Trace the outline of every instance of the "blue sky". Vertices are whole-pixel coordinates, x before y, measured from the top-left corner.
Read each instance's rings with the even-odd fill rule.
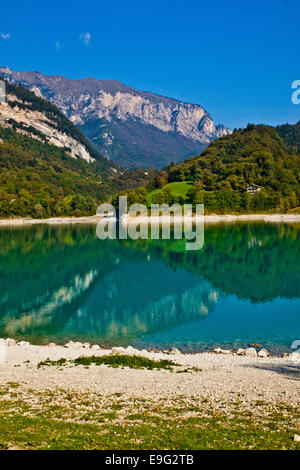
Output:
[[[231,127],[243,127],[249,122],[276,124],[288,122],[295,123],[300,119],[300,105],[291,104],[292,82],[300,79],[300,0],[143,0],[99,0],[71,1],[65,0],[46,2],[31,0],[12,2],[0,0],[1,11],[0,26],[0,65],[7,65],[15,70],[36,70],[46,74],[56,74],[74,78],[92,77],[118,80],[140,90],[145,90],[186,101],[201,104],[212,116],[216,123],[223,123]]]

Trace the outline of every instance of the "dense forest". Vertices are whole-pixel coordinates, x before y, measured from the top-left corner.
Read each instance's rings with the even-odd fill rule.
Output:
[[[97,161],[89,164],[82,159],[73,159],[66,150],[34,139],[18,133],[13,129],[0,127],[0,217],[21,216],[40,218],[53,216],[70,215],[78,216],[95,214],[98,203],[110,200],[112,194],[123,189],[130,188],[143,184],[156,173],[154,172],[134,171],[128,171],[116,176],[113,172],[103,174],[103,165]]]
[[[300,153],[300,120],[297,124],[293,125],[287,124],[276,127],[276,130],[280,136],[281,136],[287,146],[295,153],[295,152]]]
[[[249,212],[280,211],[285,212],[299,207],[300,191],[300,156],[291,145],[287,146],[276,130],[268,126],[250,124],[244,129],[235,130],[232,135],[225,136],[213,142],[198,156],[177,164],[170,165],[162,171],[145,187],[127,192],[129,203],[139,202],[148,204],[153,203],[204,203],[206,212],[214,212],[219,213],[230,212],[245,213]],[[252,184],[259,186],[260,190],[253,194],[247,191],[247,187]],[[118,204],[116,195],[113,203]]]
[[[0,128],[0,180],[0,217],[16,216],[45,217],[56,215],[78,215],[95,213],[97,201],[106,199],[110,191],[109,185],[101,182],[100,173],[97,163],[91,165],[80,159],[73,159],[65,150],[22,135],[11,129]]]

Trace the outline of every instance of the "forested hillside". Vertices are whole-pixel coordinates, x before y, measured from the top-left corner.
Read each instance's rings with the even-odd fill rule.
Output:
[[[146,176],[143,171],[129,171],[119,175],[107,173],[103,175],[103,165],[97,161],[89,163],[79,158],[72,158],[65,149],[51,145],[18,133],[14,129],[0,127],[0,217],[21,216],[26,216],[38,218],[51,216],[70,215],[78,216],[95,214],[96,206],[101,202],[110,200],[112,194],[123,189],[134,187],[138,184],[143,184],[155,174],[150,172]]]
[[[104,200],[109,196],[110,185],[101,181],[99,163],[89,164],[83,160],[70,157],[65,150],[56,147],[19,134],[12,129],[0,129],[0,217],[5,217],[13,215],[18,216],[46,217],[53,215],[77,215],[94,213],[97,201]]]
[[[297,124],[293,125],[287,124],[280,126],[276,127],[276,130],[278,133],[282,138],[288,147],[289,147],[295,152],[300,153],[300,120]]]
[[[129,193],[130,202],[165,203],[179,202],[204,203],[206,212],[237,212],[288,211],[299,206],[300,189],[299,185],[300,175],[300,156],[285,144],[274,128],[262,125],[249,125],[244,129],[237,130],[231,135],[225,136],[210,144],[201,155],[175,165],[171,165],[161,172],[148,186]],[[249,193],[246,188],[251,184],[258,185],[260,190],[253,194]],[[175,193],[169,183],[177,183]],[[180,195],[180,183],[182,183],[182,191]],[[191,186],[187,192],[187,182]]]
[[[6,83],[6,94],[7,102],[0,105],[0,217],[22,216],[39,218],[52,216],[69,215],[77,216],[94,214],[98,203],[109,201],[115,192],[145,184],[156,172],[139,170],[124,171],[119,166],[100,155],[90,144],[86,137],[52,104],[20,86]]]

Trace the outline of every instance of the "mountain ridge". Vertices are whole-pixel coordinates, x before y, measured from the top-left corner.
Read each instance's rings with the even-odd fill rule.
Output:
[[[11,82],[20,84],[38,93],[58,107],[73,123],[77,125],[88,138],[92,144],[102,155],[126,168],[147,168],[151,167],[162,168],[172,161],[177,162],[199,153],[212,141],[221,136],[230,134],[231,130],[221,124],[216,126],[208,112],[201,106],[158,95],[147,91],[139,91],[120,82],[111,80],[98,80],[91,77],[83,79],[69,79],[59,75],[47,76],[37,72],[15,72],[7,67],[0,67],[0,75]]]

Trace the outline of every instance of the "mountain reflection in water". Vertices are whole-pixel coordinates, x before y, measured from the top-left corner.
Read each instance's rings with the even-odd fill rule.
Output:
[[[22,338],[38,343],[50,341],[62,343],[70,339],[108,344],[169,345],[173,343],[186,348],[203,349],[204,344],[244,344],[259,337],[267,343],[288,345],[299,324],[299,289],[300,281],[299,254],[300,248],[299,225],[252,223],[236,223],[224,225],[206,225],[204,249],[197,251],[185,251],[185,240],[147,240],[101,241],[97,239],[95,225],[54,226],[41,225],[23,228],[0,228],[0,336]]]

